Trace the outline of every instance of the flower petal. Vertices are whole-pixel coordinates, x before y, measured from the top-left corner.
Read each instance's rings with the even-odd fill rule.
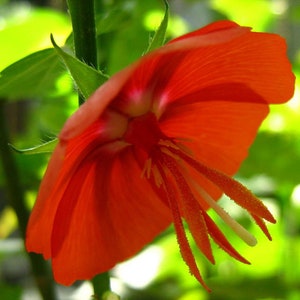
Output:
[[[248,156],[248,150],[256,135],[259,126],[269,111],[267,105],[252,103],[241,103],[215,100],[215,101],[202,102],[186,105],[172,105],[161,119],[160,123],[162,130],[166,135],[177,139],[178,143],[182,144],[188,149],[190,149],[193,157],[200,160],[208,166],[219,170],[229,175],[233,175],[238,169],[241,163]],[[202,180],[200,175],[198,182],[202,186],[209,187],[206,181]],[[196,173],[191,171],[193,177],[197,177]],[[212,195],[212,189],[208,189],[208,193]]]
[[[173,71],[177,74],[176,70],[184,61],[186,56],[206,46],[221,45],[248,32],[250,28],[248,28],[235,25],[228,28],[224,34],[223,30],[217,30],[217,25],[214,32],[212,27],[210,33],[208,29],[203,31],[200,30],[177,39],[154,51],[142,57],[136,64],[136,66],[130,77],[113,103],[114,108],[128,114],[128,108],[132,103],[147,102],[150,96],[150,101],[157,101],[156,96],[157,94],[160,98],[162,92],[168,84],[169,78],[172,78]],[[224,25],[219,27],[224,29]],[[224,22],[224,24],[231,23],[229,22]]]
[[[210,93],[213,93],[214,97],[221,99],[224,92],[223,85],[228,83],[235,84],[240,84],[250,89],[256,94],[260,96],[263,103],[284,103],[292,97],[294,90],[294,82],[295,78],[291,71],[291,65],[286,56],[286,45],[284,39],[277,35],[262,33],[248,32],[226,42],[209,46],[205,46],[194,49],[190,49],[186,46],[184,59],[179,60],[173,53],[169,53],[165,58],[167,65],[172,66],[173,71],[175,65],[176,69],[169,78],[165,86],[156,87],[167,95],[168,102],[181,101],[185,103],[189,101],[197,102],[205,100],[206,93],[210,99]],[[245,101],[242,93],[231,101]],[[197,40],[197,36],[186,40],[185,42],[195,43]],[[156,80],[160,83],[160,78],[165,76],[162,72],[158,72]],[[211,91],[202,92],[202,89],[206,89],[211,87]],[[226,29],[221,32],[226,36]],[[214,89],[219,86],[222,88]],[[185,98],[190,95],[189,99]],[[162,78],[161,81],[166,81]]]
[[[170,41],[169,44],[183,40],[193,37],[199,37],[199,36],[218,32],[221,33],[221,31],[226,30],[234,29],[238,29],[243,31],[248,31],[251,29],[247,27],[242,27],[235,23],[235,22],[227,20],[220,20],[222,21],[217,21],[207,25],[199,29],[181,36]],[[222,34],[224,33],[223,31]]]
[[[61,195],[64,192],[65,186],[56,192],[57,197],[51,197],[51,201],[49,201],[49,197],[52,193],[58,179],[60,170],[61,170],[65,151],[65,148],[58,144],[53,153],[50,160],[39,191],[38,196],[31,214],[28,225],[27,224],[26,238],[25,242],[27,251],[32,251],[38,253],[43,253],[44,257],[47,259],[51,257],[51,247],[50,242],[53,222],[57,207],[61,198],[57,195]]]
[[[97,122],[87,130],[86,129],[85,135],[77,137],[67,144],[60,142],[55,149],[48,164],[47,169],[40,187],[38,195],[28,223],[26,235],[26,246],[27,250],[43,254],[46,259],[51,258],[51,240],[52,228],[57,209],[62,198],[77,167],[93,147],[92,141],[95,141],[95,135],[101,128],[101,122]]]
[[[79,279],[88,279],[99,273],[109,270],[117,263],[130,257],[140,250],[171,223],[170,211],[152,190],[148,180],[140,178],[141,170],[136,162],[130,149],[126,149],[110,159],[107,153],[92,161],[89,167],[84,166],[85,177],[78,176],[78,181],[73,183],[80,185],[80,191],[77,195],[75,206],[69,219],[65,216],[65,209],[73,200],[70,196],[63,201],[67,201],[57,213],[52,236],[53,245],[53,267],[56,280],[61,283],[68,285]]]

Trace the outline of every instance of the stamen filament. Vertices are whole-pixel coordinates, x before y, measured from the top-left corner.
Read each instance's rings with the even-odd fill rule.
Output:
[[[153,164],[152,171],[154,178],[155,183],[157,187],[160,187],[163,182],[163,180],[160,172],[159,171],[157,166],[155,165],[154,166]]]
[[[223,173],[215,169],[209,167],[195,160],[184,152],[178,153],[176,150],[170,149],[170,151],[174,152],[182,158],[186,162],[197,171],[204,176],[223,191],[223,192],[240,206],[245,209],[251,214],[253,214],[268,221],[272,223],[277,223],[273,216],[265,205],[249,190],[247,188],[237,181]]]
[[[160,139],[162,140],[159,140],[158,144],[162,146],[170,147],[177,150],[181,150],[180,149],[178,146],[179,145],[174,144],[171,140],[166,140]]]
[[[161,151],[166,154],[172,158],[173,158],[177,161],[181,160],[180,159],[180,157],[172,152],[166,148],[165,147],[161,147]]]
[[[222,207],[218,205],[216,201],[210,197],[211,196],[195,182],[193,181],[191,177],[187,175],[185,178],[190,180],[187,181],[192,185],[208,204],[221,218],[243,241],[250,246],[255,246],[257,243],[257,239],[242,226],[229,215]],[[175,159],[176,161],[180,161],[180,155],[176,154],[172,152],[168,149],[164,147],[161,147],[161,151],[166,154],[170,157]],[[186,173],[188,171],[181,164],[181,168],[182,172]]]
[[[151,156],[150,158],[148,158],[145,162],[144,167],[141,174],[141,178],[144,178],[145,174],[146,174],[147,179],[149,179],[151,174],[152,160]]]
[[[176,195],[174,192],[174,188],[167,178],[166,175],[163,164],[155,165],[157,172],[161,178],[166,195],[173,215],[174,221],[174,225],[181,254],[183,259],[187,265],[191,273],[203,286],[209,293],[210,291],[209,287],[205,283],[201,275],[196,262],[190,245],[187,237],[185,231],[181,216],[179,207],[177,201]]]

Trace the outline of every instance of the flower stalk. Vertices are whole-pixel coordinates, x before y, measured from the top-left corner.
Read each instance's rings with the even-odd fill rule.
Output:
[[[94,294],[96,297],[96,299],[102,299],[107,292],[110,291],[110,279],[109,274],[110,273],[106,272],[95,276],[91,281],[93,286]]]
[[[96,35],[95,18],[94,1],[92,0],[80,1],[82,0],[69,0],[67,1],[72,24],[75,53],[76,57],[84,62],[89,65],[97,69],[98,62],[97,61],[97,50]],[[79,105],[81,105],[84,101],[83,97],[79,94]]]
[[[95,13],[94,0],[88,0],[84,1],[78,0],[69,0],[67,1],[72,23],[73,31],[75,54],[77,58],[83,61],[87,64],[97,69],[98,64],[97,55],[96,27],[95,24]],[[104,293],[110,290],[110,280],[108,272],[100,274],[94,277],[92,281],[95,296],[101,298]],[[85,99],[79,93],[79,105],[83,104]]]

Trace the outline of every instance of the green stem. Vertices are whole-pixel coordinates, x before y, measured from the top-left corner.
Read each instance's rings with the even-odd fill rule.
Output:
[[[71,16],[72,25],[73,29],[73,33],[75,52],[76,57],[83,61],[87,64],[97,69],[98,65],[97,58],[96,31],[95,23],[95,19],[94,0],[67,0],[68,4],[69,12]],[[84,101],[83,98],[79,96],[79,102],[80,106]]]
[[[96,276],[92,279],[92,283],[95,296],[98,297],[95,299],[102,299],[102,297],[106,292],[110,291],[110,278],[108,272],[104,273],[103,273]]]
[[[11,149],[9,146],[9,136],[6,122],[5,107],[5,100],[0,99],[0,157],[6,182],[6,187],[9,203],[15,212],[18,220],[19,228],[23,238],[25,238],[27,224],[29,216],[29,212],[25,205],[24,192],[20,179],[18,168]],[[39,290],[44,300],[53,300],[57,299],[56,297],[52,278],[47,264],[40,255],[30,253],[29,258],[34,276]]]
[[[76,57],[83,61],[87,64],[97,69],[98,65],[97,58],[97,41],[96,37],[95,14],[94,0],[67,0],[69,11],[71,18],[73,30],[75,53]],[[94,277],[92,281],[95,296],[100,299],[101,299],[104,293],[110,290],[110,279],[108,273],[104,273]],[[85,101],[79,96],[79,106]]]

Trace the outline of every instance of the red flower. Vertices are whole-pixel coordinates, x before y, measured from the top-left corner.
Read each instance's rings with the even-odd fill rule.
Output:
[[[115,75],[97,90],[84,105],[68,119],[59,136],[60,141],[52,156],[38,195],[28,226],[26,244],[27,250],[43,254],[46,259],[52,258],[54,276],[58,282],[68,285],[78,279],[86,279],[110,269],[116,264],[134,255],[173,222],[182,256],[194,276],[208,289],[202,279],[185,233],[182,219],[186,220],[192,235],[199,248],[210,261],[214,263],[209,237],[233,257],[243,262],[248,263],[231,245],[206,212],[208,208],[214,209],[235,232],[251,245],[256,243],[255,238],[237,223],[215,202],[223,192],[239,205],[248,211],[270,240],[264,220],[274,223],[275,219],[261,201],[242,185],[231,178],[245,157],[260,124],[267,114],[269,104],[286,102],[293,95],[294,77],[285,53],[286,47],[283,39],[273,34],[251,32],[249,28],[239,26],[232,22],[222,20],[174,40],[157,50],[143,57],[138,61]]]

